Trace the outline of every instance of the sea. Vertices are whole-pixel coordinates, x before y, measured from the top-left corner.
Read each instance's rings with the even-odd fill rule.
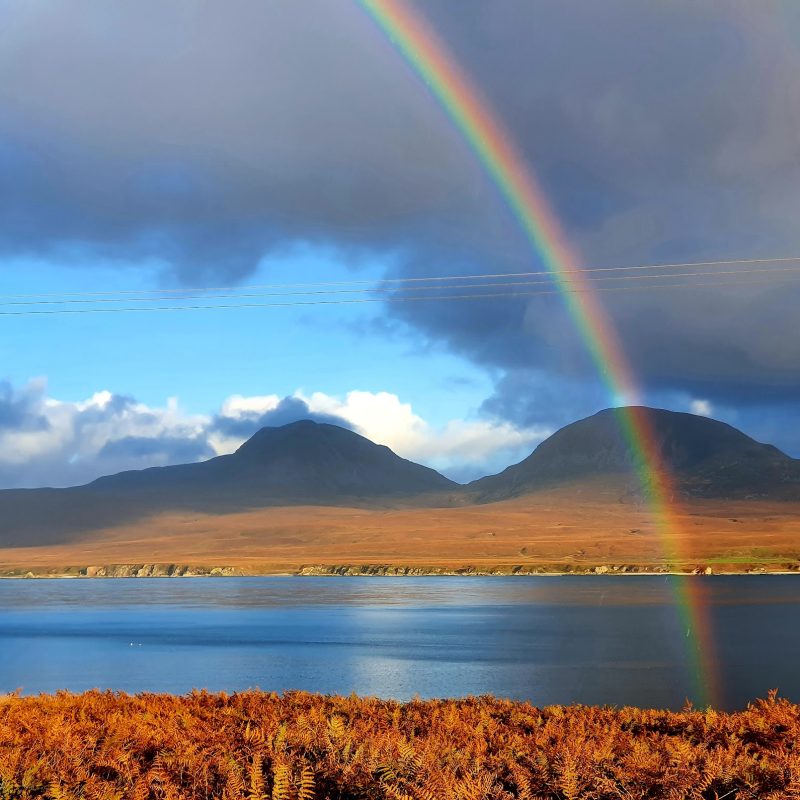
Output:
[[[681,709],[686,703],[734,710],[774,691],[800,702],[800,575],[695,576],[580,576],[520,577],[264,577],[0,580],[0,693],[101,690],[185,693],[197,688],[230,693],[253,688],[277,692],[292,690],[377,696],[398,699],[492,695],[546,705],[572,703]],[[687,609],[684,597],[700,598]]]

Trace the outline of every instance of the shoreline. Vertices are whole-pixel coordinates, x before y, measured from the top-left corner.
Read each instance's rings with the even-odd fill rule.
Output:
[[[700,577],[744,575],[799,575],[800,568],[788,569],[784,566],[767,566],[743,569],[714,569],[709,566],[699,566],[680,570],[665,568],[639,567],[635,565],[590,565],[555,571],[550,566],[504,565],[481,567],[466,565],[455,567],[423,565],[351,564],[333,564],[301,565],[295,568],[251,568],[235,566],[215,566],[157,563],[117,564],[69,566],[61,568],[31,567],[0,568],[0,580],[93,579],[247,577],[374,577],[404,578],[413,577],[513,577],[618,576],[693,576]]]

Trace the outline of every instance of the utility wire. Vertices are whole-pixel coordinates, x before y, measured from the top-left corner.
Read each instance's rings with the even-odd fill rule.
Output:
[[[374,284],[377,280],[356,279],[345,281],[327,281],[300,283],[279,283],[216,287],[198,287],[178,289],[161,289],[115,290],[84,292],[59,292],[0,295],[0,299],[29,299],[55,297],[100,297],[104,296],[154,294],[171,296],[175,295],[216,292],[234,292],[267,289],[299,289],[307,287],[336,287]],[[576,268],[559,271],[558,275],[582,275],[609,272],[624,272],[701,267],[706,266],[726,266],[763,264],[800,263],[800,256],[792,257],[711,260],[707,261],[665,263],[645,265]],[[548,276],[555,278],[556,274],[551,270],[520,272],[469,274],[450,276],[429,276],[381,279],[382,284],[402,284],[527,277]]]
[[[461,291],[471,289],[518,287],[550,285],[557,279],[555,275],[545,280],[523,281],[511,281],[425,286],[387,286],[347,289],[320,289],[304,291],[253,293],[236,292],[232,294],[167,296],[161,295],[150,297],[103,297],[44,300],[22,300],[0,301],[0,307],[21,306],[95,304],[106,303],[152,303],[166,300],[181,301],[205,299],[210,301],[221,299],[251,299],[269,297],[300,297],[374,293],[389,294],[388,301],[398,300],[393,293],[408,292]],[[585,283],[629,282],[702,277],[723,277],[730,279],[735,276],[758,274],[781,274],[800,273],[800,266],[766,268],[665,273],[645,275],[606,275],[588,278]]]
[[[66,308],[39,310],[5,311],[0,310],[0,316],[19,316],[109,313],[190,311],[222,309],[263,308],[374,303],[387,301],[385,297],[343,298],[328,300],[293,300],[285,302],[189,305],[177,306],[161,306],[98,308]],[[714,281],[716,282],[689,282],[655,285],[622,286],[591,289],[559,289],[529,292],[517,292],[436,296],[427,296],[388,298],[389,302],[432,302],[525,297],[566,294],[624,292],[637,291],[641,292],[670,290],[701,287],[734,287],[735,283]],[[771,281],[759,280],[750,280],[742,283],[749,285],[763,284]]]

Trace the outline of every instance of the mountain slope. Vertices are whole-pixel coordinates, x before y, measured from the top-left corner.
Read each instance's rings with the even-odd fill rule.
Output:
[[[434,470],[399,457],[386,446],[378,445],[358,434],[334,425],[303,420],[288,425],[261,429],[233,454],[198,463],[126,472],[96,480],[86,488],[119,492],[141,492],[156,491],[178,497],[188,497],[202,494],[201,501],[211,497],[239,499],[255,504],[291,501],[295,504],[347,499],[400,497],[453,489],[457,485]]]
[[[458,485],[431,469],[399,457],[389,449],[344,428],[305,420],[276,428],[263,428],[232,454],[197,463],[125,472],[99,479],[87,485],[65,489],[0,490],[0,545],[57,542],[83,531],[118,524],[161,511],[182,509],[214,513],[281,505],[371,505],[412,500],[424,505],[428,498],[453,491]]]
[[[728,424],[691,414],[639,407],[631,410],[635,414],[644,415],[663,463],[684,493],[695,496],[740,498],[750,496],[800,499],[800,461],[791,458],[773,446],[759,443]],[[519,496],[538,489],[588,478],[619,476],[633,478],[634,471],[630,448],[622,433],[618,409],[608,409],[566,426],[541,443],[529,457],[496,475],[483,478],[470,484],[466,489],[479,503]]]
[[[616,410],[607,410],[563,428],[541,444],[528,458],[500,473],[462,487],[430,469],[401,458],[388,449],[340,427],[304,421],[277,428],[263,428],[233,454],[198,463],[125,472],[69,489],[0,490],[0,548],[72,542],[76,539],[170,511],[217,515],[286,506],[401,507],[461,506],[520,497],[544,489],[563,486],[569,490],[559,497],[574,497],[573,488],[581,488],[581,503],[607,501],[639,489],[627,444],[622,435]],[[699,416],[639,407],[633,412],[646,415],[657,447],[680,492],[687,496],[742,500],[752,498],[800,501],[800,463],[769,445],[760,444],[729,425]],[[604,488],[593,494],[600,481]]]

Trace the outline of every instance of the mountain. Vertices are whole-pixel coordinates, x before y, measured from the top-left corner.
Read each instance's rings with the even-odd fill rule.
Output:
[[[593,488],[629,494],[639,491],[629,449],[620,429],[618,409],[609,409],[565,427],[540,444],[528,458],[500,473],[462,487],[429,468],[404,460],[388,449],[339,426],[304,421],[260,430],[234,453],[198,463],[123,472],[80,487],[0,491],[0,547],[50,544],[72,541],[93,531],[107,530],[165,512],[196,512],[200,514],[221,514],[281,506],[440,507],[500,501],[555,487],[581,488],[581,499],[590,499]],[[732,426],[704,417],[641,407],[630,412],[645,416],[653,441],[678,488],[685,496],[730,499],[766,498],[778,500],[800,499],[800,463],[770,445],[758,443]]]
[[[0,490],[0,545],[60,542],[83,531],[112,526],[165,510],[189,510],[208,513],[225,513],[244,509],[284,505],[367,505],[392,504],[411,500],[420,505],[460,487],[436,471],[404,459],[385,447],[342,427],[305,420],[278,427],[264,427],[234,453],[197,463],[124,472],[97,480],[84,486],[61,489]]]
[[[627,411],[644,417],[662,461],[683,493],[687,495],[726,498],[769,497],[779,499],[800,499],[800,461],[791,458],[773,446],[759,443],[730,425],[708,418],[690,414],[635,406]],[[496,475],[486,477],[469,484],[466,490],[477,502],[487,502],[519,496],[544,488],[591,478],[623,477],[628,481],[635,477],[630,449],[620,427],[620,409],[608,409],[566,426],[541,443],[529,457]]]
[[[87,489],[120,492],[157,492],[171,498],[232,500],[253,506],[270,505],[289,501],[293,504],[318,503],[344,500],[404,497],[453,489],[458,485],[433,470],[402,458],[388,448],[340,426],[304,420],[283,426],[262,428],[233,454],[198,463],[125,472],[95,480]]]

